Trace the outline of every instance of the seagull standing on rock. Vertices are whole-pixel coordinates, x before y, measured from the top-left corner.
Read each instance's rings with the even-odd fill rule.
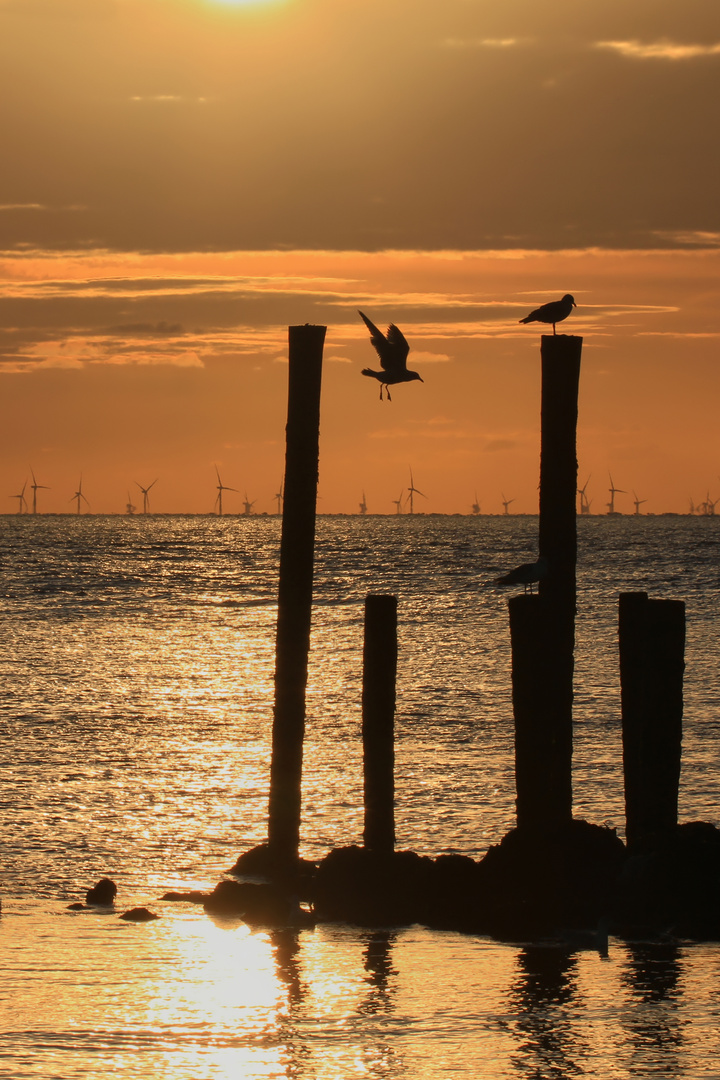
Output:
[[[576,305],[572,295],[566,293],[561,300],[546,303],[518,322],[525,324],[533,322],[541,322],[547,324],[552,324],[554,336],[556,323],[566,319]]]
[[[424,381],[418,373],[407,369],[407,357],[409,353],[409,345],[401,331],[392,323],[384,335],[361,311],[357,311],[372,334],[370,339],[380,359],[382,371],[377,371],[367,368],[362,370],[363,375],[375,378],[380,382],[380,400],[383,401],[383,386],[387,394],[387,400],[391,401],[389,386],[415,380]]]

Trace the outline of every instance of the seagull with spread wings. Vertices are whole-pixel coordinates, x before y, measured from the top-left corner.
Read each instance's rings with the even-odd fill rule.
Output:
[[[375,378],[380,382],[380,400],[383,400],[383,386],[387,394],[387,400],[391,401],[389,386],[404,382],[419,380],[424,382],[418,372],[407,370],[407,359],[410,347],[402,332],[393,323],[389,326],[386,334],[382,333],[362,312],[358,312],[371,333],[370,339],[380,359],[382,371],[377,371],[367,368],[362,370],[363,375]]]

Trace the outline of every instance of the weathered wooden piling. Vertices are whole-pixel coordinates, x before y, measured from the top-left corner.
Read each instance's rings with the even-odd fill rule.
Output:
[[[678,820],[678,796],[681,762],[685,627],[685,606],[683,601],[649,599],[646,592],[620,594],[619,604],[619,637],[624,773],[626,813],[626,839],[630,848],[645,838],[674,829]]]
[[[362,727],[364,762],[364,845],[368,850],[379,853],[393,853],[395,841],[394,805],[394,722],[396,694],[397,648],[397,597],[393,595],[371,595],[366,596],[363,662]]]
[[[541,345],[542,368],[539,557],[546,559],[549,573],[539,582],[539,595],[515,597],[510,603],[515,731],[517,811],[518,827],[550,830],[564,826],[572,820],[572,722],[577,543],[576,526],[577,466],[576,441],[582,337],[543,335]]]
[[[319,448],[319,421],[323,347],[327,327],[307,324],[289,327],[289,369],[284,498],[280,558],[275,680],[275,697],[270,778],[268,853],[274,862],[292,864],[298,857],[301,806],[301,784],[305,719],[305,700],[311,619]]]

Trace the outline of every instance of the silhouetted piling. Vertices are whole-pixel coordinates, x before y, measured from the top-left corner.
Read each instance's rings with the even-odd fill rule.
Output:
[[[280,557],[275,682],[275,696],[269,802],[268,851],[273,861],[292,863],[298,856],[301,804],[301,785],[305,715],[305,700],[311,619],[319,443],[319,424],[322,359],[326,327],[307,325],[289,327],[289,371],[284,500]]]
[[[548,631],[547,603],[539,595],[519,595],[509,601],[512,654],[512,686],[515,729],[515,761],[517,826],[522,829],[555,830],[568,824],[572,818],[572,727],[568,720],[565,696],[560,697],[556,683],[555,639]]]
[[[626,820],[626,838],[630,848],[646,837],[672,830],[678,823],[678,795],[681,761],[685,626],[685,606],[683,601],[648,599],[647,592],[621,594],[619,604],[619,634]]]
[[[379,853],[391,853],[394,849],[395,838],[394,815],[394,721],[396,693],[397,647],[397,598],[392,595],[371,595],[366,596],[363,664],[362,725],[364,760],[364,845],[368,850]]]
[[[541,407],[541,446],[539,514],[539,555],[548,560],[549,574],[539,584],[540,596],[549,601],[562,624],[563,647],[566,651],[565,664],[569,661],[570,683],[564,690],[572,696],[572,661],[576,599],[577,532],[576,525],[577,475],[577,427],[579,379],[583,338],[565,335],[543,335],[541,342],[542,388]]]
[[[517,823],[522,828],[558,828],[572,821],[572,722],[577,543],[576,528],[577,457],[576,440],[582,337],[543,335],[541,343],[542,372],[539,555],[547,560],[549,574],[539,582],[539,596],[517,596],[510,602],[516,754]]]

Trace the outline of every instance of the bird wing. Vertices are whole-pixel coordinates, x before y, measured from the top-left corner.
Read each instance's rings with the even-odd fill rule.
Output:
[[[361,317],[370,331],[372,344],[378,354],[382,368],[387,372],[401,372],[406,370],[406,364],[409,346],[401,331],[393,323],[389,326],[386,337],[360,310],[359,313]]]

